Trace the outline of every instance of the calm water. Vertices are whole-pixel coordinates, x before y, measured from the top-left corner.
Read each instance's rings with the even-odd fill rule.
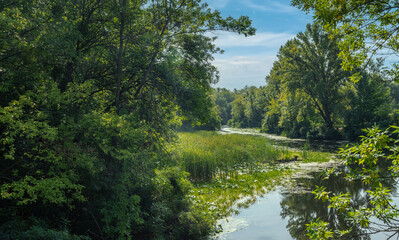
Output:
[[[326,186],[328,191],[337,192],[350,192],[353,197],[353,201],[358,205],[364,204],[365,200],[365,189],[361,182],[348,182],[342,176],[332,177],[327,180],[322,180],[318,173],[311,173],[311,177],[301,178],[295,179],[295,184],[290,188],[281,187],[277,190],[269,193],[263,197],[259,198],[256,203],[246,209],[241,210],[239,215],[231,217],[220,222],[224,231],[213,239],[223,240],[261,240],[275,240],[308,239],[305,232],[306,227],[305,224],[310,222],[313,218],[320,218],[330,223],[330,227],[337,229],[343,229],[348,227],[334,210],[327,208],[328,204],[314,198],[314,195],[309,191],[317,185],[321,185]],[[383,234],[369,236],[355,237],[366,232],[361,229],[354,229],[352,236],[348,236],[348,239],[359,239],[363,240],[370,239],[374,240],[387,239],[387,235]],[[385,183],[391,187],[397,184],[394,182]],[[395,197],[395,203],[398,203],[398,198]],[[396,188],[393,188],[396,196]]]
[[[351,142],[345,141],[323,140],[316,140],[294,139],[285,137],[272,134],[260,133],[259,130],[251,129],[243,129],[231,128],[227,126],[222,126],[220,133],[226,134],[234,134],[253,135],[262,136],[268,139],[272,142],[280,146],[286,146],[292,148],[302,149],[306,148],[308,150],[316,151],[335,152]]]

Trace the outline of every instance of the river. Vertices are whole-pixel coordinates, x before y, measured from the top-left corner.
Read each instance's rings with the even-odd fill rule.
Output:
[[[262,136],[279,145],[283,145],[292,148],[300,149],[301,150],[307,146],[308,150],[319,151],[323,151],[332,152],[336,151],[340,148],[350,143],[349,141],[321,140],[314,140],[296,139],[288,138],[283,136],[279,136],[274,134],[261,133],[256,129],[245,129],[231,128],[224,125],[219,132],[223,134],[236,134],[253,135]]]
[[[289,186],[281,186],[276,190],[268,193],[264,196],[257,199],[255,203],[247,208],[241,210],[239,214],[220,221],[223,231],[212,239],[225,240],[239,240],[243,239],[260,240],[274,240],[309,239],[306,235],[306,225],[313,219],[319,218],[330,223],[330,228],[342,230],[348,227],[343,219],[335,210],[328,208],[328,204],[319,200],[315,199],[311,191],[316,184],[326,186],[328,190],[336,193],[343,192],[350,192],[353,196],[352,200],[357,205],[361,205],[365,203],[365,187],[359,182],[350,182],[345,180],[342,175],[330,177],[328,180],[323,180],[320,176],[318,172],[312,172],[310,177],[305,177],[295,178]],[[368,235],[366,229],[356,228],[344,239],[365,240],[367,239],[376,240],[388,239],[388,235],[383,233]],[[396,188],[393,188],[394,201],[397,205],[399,201],[396,192]],[[386,183],[392,185],[397,183]]]
[[[245,209],[241,209],[238,215],[232,216],[218,222],[224,231],[212,237],[212,239],[223,240],[240,240],[244,239],[253,240],[274,240],[309,239],[306,235],[306,225],[313,219],[319,218],[329,223],[331,228],[338,230],[348,229],[347,224],[341,216],[334,209],[328,208],[328,203],[317,200],[311,192],[318,184],[327,187],[327,190],[335,193],[348,192],[353,196],[352,201],[355,205],[360,206],[366,203],[365,195],[366,187],[359,181],[347,181],[342,174],[332,175],[328,180],[321,176],[320,171],[310,171],[307,167],[304,174],[300,174],[280,186],[274,191],[268,193],[262,197],[259,197],[254,204]],[[358,228],[354,228],[352,232],[343,239],[366,240],[379,240],[386,239],[390,236],[384,233],[368,235],[368,230]],[[395,204],[399,204],[399,198],[396,192],[397,182],[391,179],[384,183],[391,188],[394,201]],[[236,130],[224,129],[228,133],[241,133]],[[318,166],[321,168],[331,167],[326,164],[324,167]],[[342,167],[337,173],[344,171]],[[372,227],[376,228],[378,227],[375,223]],[[280,138],[275,141],[281,141]],[[247,132],[244,134],[252,134]]]

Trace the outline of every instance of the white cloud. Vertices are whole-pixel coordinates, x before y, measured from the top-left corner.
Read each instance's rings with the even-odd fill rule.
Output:
[[[224,87],[230,89],[236,88],[239,89],[243,88],[245,85],[252,86],[265,86],[265,78],[268,74],[272,66],[274,61],[277,60],[277,56],[261,55],[255,55],[253,56],[235,56],[227,58],[216,58],[214,64],[220,72],[220,82],[214,87]]]
[[[278,33],[262,32],[258,33],[254,36],[246,37],[242,35],[239,35],[235,33],[228,32],[224,32],[219,34],[212,34],[212,36],[216,36],[219,38],[215,42],[216,46],[223,48],[226,47],[252,47],[257,46],[261,47],[278,48],[282,45],[288,40],[294,38],[295,36],[294,34],[286,33]]]
[[[289,5],[283,4],[279,2],[275,1],[267,1],[262,4],[257,4],[252,2],[254,1],[247,1],[247,7],[266,12],[283,13],[295,13],[299,11],[298,9]]]
[[[236,88],[240,89],[247,85],[261,86],[265,84],[265,78],[269,73],[274,61],[277,60],[276,54],[278,51],[281,45],[285,44],[287,40],[294,38],[295,34],[285,33],[262,32],[250,37],[246,37],[233,33],[228,33],[224,32],[217,35],[219,37],[215,42],[216,46],[220,47],[227,50],[227,55],[215,55],[215,59],[214,64],[218,69],[220,73],[220,80],[216,87],[224,87],[230,89]]]
[[[222,9],[226,7],[227,5],[231,0],[214,0],[210,1],[207,1],[208,4],[211,8],[216,10],[217,9]]]

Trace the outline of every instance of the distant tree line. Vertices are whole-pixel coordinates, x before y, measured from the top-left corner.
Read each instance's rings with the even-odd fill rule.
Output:
[[[271,70],[266,79],[266,87],[246,87],[241,90],[216,89],[213,93],[213,98],[218,108],[222,123],[234,127],[251,127],[260,128],[263,132],[279,134],[294,138],[325,139],[335,139],[344,138],[353,140],[362,134],[362,129],[378,125],[382,127],[387,127],[394,122],[399,99],[398,91],[399,87],[383,69],[383,62],[379,58],[364,64],[351,71],[345,71],[341,69],[342,61],[338,56],[339,51],[337,43],[340,39],[330,37],[318,24],[307,26],[306,31],[300,33],[294,38],[281,47]],[[351,82],[354,73],[358,73],[360,77]]]

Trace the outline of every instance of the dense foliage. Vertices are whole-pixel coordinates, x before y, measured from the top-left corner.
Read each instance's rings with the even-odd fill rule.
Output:
[[[215,103],[218,109],[219,115],[221,119],[221,123],[224,125],[228,125],[234,127],[240,127],[244,128],[253,127],[251,128],[258,127],[257,128],[261,127],[261,123],[267,101],[263,87],[258,88],[253,86],[249,87],[247,86],[240,90],[234,90],[234,92],[228,90],[224,88],[219,88],[215,89],[212,95],[215,99]]]
[[[387,127],[395,121],[395,111],[397,104],[396,89],[398,85],[390,80],[390,76],[383,69],[383,61],[379,58],[351,71],[344,71],[341,66],[343,61],[337,56],[340,52],[338,44],[340,37],[331,37],[319,24],[307,25],[306,31],[300,33],[294,38],[281,47],[277,55],[278,60],[274,62],[272,69],[266,79],[267,85],[263,87],[247,87],[233,92],[219,90],[214,93],[217,99],[227,99],[226,96],[234,96],[233,100],[225,101],[217,101],[218,108],[223,110],[220,114],[221,118],[231,117],[227,124],[234,127],[261,127],[264,132],[284,135],[295,138],[322,139],[343,139],[356,140],[362,133],[362,129],[378,125],[382,127]],[[349,80],[355,72],[360,76],[356,84]],[[230,110],[231,116],[224,112]]]
[[[295,39],[287,42],[280,50],[278,54],[278,59],[275,63],[267,79],[267,90],[275,94],[270,102],[264,123],[264,130],[284,134],[291,137],[322,138],[340,138],[344,136],[350,139],[356,139],[360,134],[362,129],[376,124],[386,126],[393,122],[392,115],[394,106],[389,93],[388,82],[381,68],[381,63],[370,63],[362,68],[356,68],[361,77],[360,81],[355,85],[348,80],[352,73],[341,69],[342,60],[338,58],[339,49],[337,43],[339,39],[330,37],[318,24],[307,25],[307,30],[303,33],[299,33]],[[279,128],[275,129],[277,124]]]
[[[109,239],[195,239],[206,235],[210,228],[202,228],[196,214],[190,215],[190,202],[187,196],[190,184],[187,180],[187,174],[178,168],[166,166],[168,157],[164,150],[164,144],[173,138],[173,130],[184,120],[194,124],[207,122],[212,115],[211,84],[217,81],[217,70],[211,65],[212,54],[220,51],[204,33],[209,30],[226,30],[251,35],[254,31],[248,18],[222,18],[219,11],[212,11],[199,0],[142,1],[138,0],[82,0],[72,1],[60,0],[4,1],[0,2],[0,156],[0,239],[84,239],[88,238]]]
[[[381,85],[370,81],[375,75],[366,76],[357,68],[370,62],[376,54],[388,55],[398,55],[398,31],[397,24],[399,7],[397,1],[373,1],[357,0],[339,1],[311,0],[292,0],[293,5],[305,11],[312,11],[316,22],[322,25],[329,34],[342,37],[338,43],[340,50],[339,56],[343,61],[343,69],[352,71],[352,82],[356,84],[357,92],[368,94],[364,97],[358,96],[351,96],[351,103],[364,103],[364,107],[353,109],[349,112],[346,120],[352,121],[356,124],[362,119],[380,117],[378,112],[387,108],[383,106],[377,107],[378,111],[368,111],[368,106],[373,107],[382,100],[376,96],[383,96],[384,90],[379,93]],[[397,126],[392,126],[388,130],[382,131],[377,128],[368,129],[359,144],[342,150],[342,158],[349,167],[348,179],[361,179],[370,189],[365,194],[365,203],[361,206],[354,206],[351,200],[353,196],[348,193],[333,193],[322,186],[315,190],[317,197],[329,202],[332,211],[337,211],[349,222],[349,229],[333,232],[327,222],[317,219],[308,225],[308,235],[313,239],[350,238],[354,227],[361,227],[366,229],[369,234],[384,232],[389,239],[398,237],[398,206],[392,203],[389,186],[385,183],[389,181],[396,183],[398,176],[398,169]],[[394,66],[390,72],[397,80],[398,66],[394,64]],[[374,85],[368,91],[367,88]]]
[[[346,70],[351,70],[362,65],[366,59],[370,59],[376,55],[397,55],[399,44],[398,40],[399,34],[397,26],[399,8],[397,0],[385,0],[379,1],[357,0],[337,1],[321,0],[292,0],[292,4],[302,10],[314,14],[314,19],[323,25],[327,31],[343,38],[339,43],[340,51],[339,55],[343,60],[343,68]],[[392,71],[397,78],[398,73],[398,67],[395,63]],[[358,74],[353,80],[358,80]]]
[[[369,49],[373,52],[386,47],[397,54],[396,1],[334,1],[298,0],[293,3],[306,10],[316,10],[316,19],[335,35],[330,35],[317,24],[309,25],[306,30],[281,48],[265,87],[247,87],[241,90],[212,89],[211,84],[218,82],[218,72],[212,64],[212,55],[220,51],[206,32],[210,30],[225,30],[251,36],[255,32],[248,17],[223,18],[220,12],[211,10],[199,0],[50,0],[14,1],[0,0],[0,239],[201,239],[208,235],[214,221],[193,206],[191,181],[212,180],[217,176],[235,176],[247,184],[254,180],[254,176],[236,175],[242,164],[257,172],[257,162],[267,156],[267,161],[281,155],[281,150],[253,141],[259,152],[238,146],[215,153],[207,144],[200,154],[182,150],[179,157],[168,152],[167,143],[174,140],[174,131],[182,124],[204,129],[218,129],[222,123],[237,127],[262,127],[264,131],[295,137],[318,138],[346,137],[354,140],[363,128],[376,124],[387,126],[394,121],[394,109],[399,98],[398,87],[382,72],[380,60],[364,62]],[[388,190],[380,186],[380,161],[390,161],[389,178],[397,174],[397,148],[388,133],[372,129],[360,145],[344,151],[348,164],[361,167],[353,175],[372,185],[370,209],[350,209],[346,203],[347,195],[331,196],[321,187],[318,192],[319,197],[333,202],[333,206],[348,211],[353,222],[366,226],[372,216],[380,217],[388,227],[399,213],[389,205]],[[322,229],[321,235],[328,237],[333,234],[323,222],[315,222],[309,229]],[[260,171],[259,177],[269,181],[278,175],[277,170],[269,173]],[[376,43],[370,47],[364,42],[368,37]],[[261,185],[257,185],[251,190],[260,191]],[[341,71],[342,64],[350,72]],[[229,155],[230,161],[220,161]],[[221,184],[214,180],[215,189]],[[237,196],[231,198],[229,208]],[[365,17],[353,18],[354,14]],[[219,189],[214,194],[224,192]]]
[[[329,207],[336,211],[338,215],[346,221],[347,228],[332,230],[331,224],[318,219],[307,225],[308,235],[313,239],[350,239],[355,236],[359,237],[354,229],[359,228],[364,229],[363,235],[370,235],[378,233],[382,233],[386,234],[387,238],[392,238],[398,235],[398,227],[397,220],[399,216],[399,210],[397,205],[393,202],[390,194],[392,186],[396,184],[399,167],[397,142],[388,131],[382,131],[378,128],[368,129],[366,136],[363,136],[360,143],[354,146],[342,149],[341,156],[344,160],[346,165],[349,167],[345,177],[351,181],[358,180],[365,184],[367,190],[361,197],[363,200],[362,204],[358,204],[358,196],[353,195],[348,192],[333,192],[324,186],[317,187],[314,192],[317,198],[329,202]],[[397,129],[392,133],[397,134]]]
[[[215,105],[216,105],[218,109],[218,113],[221,119],[221,124],[223,125],[227,125],[228,120],[232,119],[231,114],[232,107],[231,103],[235,100],[235,94],[227,89],[223,88],[216,88],[213,93],[212,95],[215,100]]]

